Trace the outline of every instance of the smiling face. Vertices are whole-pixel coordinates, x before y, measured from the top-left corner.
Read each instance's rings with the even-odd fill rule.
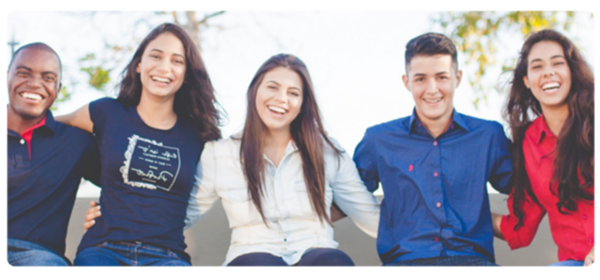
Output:
[[[139,73],[142,85],[142,95],[150,95],[160,97],[174,98],[174,94],[179,90],[183,83],[185,78],[186,67],[185,50],[182,43],[178,37],[169,32],[166,32],[159,35],[148,44],[142,55],[141,60],[135,71]]]
[[[48,108],[52,105],[61,86],[59,79],[60,72],[58,59],[52,51],[34,48],[26,48],[19,52],[14,58],[8,73],[8,84],[9,100],[8,113],[13,116],[21,118],[25,120],[34,120],[43,118]]]
[[[571,88],[571,72],[564,54],[562,46],[556,42],[552,41],[542,41],[534,44],[527,58],[528,65],[527,68],[527,76],[523,77],[524,84],[532,91],[535,98],[539,101],[543,111],[555,108],[569,108],[566,100]]]
[[[285,131],[290,131],[290,125],[300,112],[303,100],[302,83],[301,77],[295,72],[287,68],[277,67],[265,73],[263,80],[257,88],[255,103],[259,117],[270,132]]]
[[[412,93],[415,103],[416,113],[420,121],[427,125],[437,121],[446,121],[451,118],[453,107],[453,96],[455,88],[459,85],[462,75],[462,71],[456,71],[450,55],[442,54],[427,56],[420,55],[412,58],[407,68],[407,74],[402,77],[406,88]]]

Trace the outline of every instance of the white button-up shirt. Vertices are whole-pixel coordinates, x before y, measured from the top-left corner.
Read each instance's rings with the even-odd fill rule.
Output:
[[[333,238],[333,228],[325,221],[321,222],[312,207],[304,180],[301,155],[291,140],[279,165],[275,166],[265,155],[265,177],[264,196],[262,200],[263,211],[268,223],[268,227],[263,221],[249,194],[246,182],[240,161],[240,149],[241,143],[239,134],[226,139],[206,143],[197,172],[195,185],[190,201],[186,222],[189,226],[209,210],[220,197],[232,231],[231,242],[224,265],[243,254],[258,252],[264,252],[279,256],[289,264],[296,264],[309,248],[336,248],[338,244]],[[376,239],[381,205],[365,187],[350,156],[344,151],[339,159],[326,143],[324,149],[324,158],[326,175],[325,208],[329,216],[332,199],[348,215],[359,228]],[[336,140],[329,139],[340,149]]]

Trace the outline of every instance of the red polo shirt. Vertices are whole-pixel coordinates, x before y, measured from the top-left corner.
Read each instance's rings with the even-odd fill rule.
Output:
[[[553,176],[554,162],[556,155],[555,149],[558,138],[551,132],[542,116],[539,116],[527,130],[523,144],[525,167],[534,193],[541,205],[531,202],[525,201],[524,206],[525,215],[524,225],[514,232],[514,226],[518,222],[512,210],[512,194],[507,201],[510,214],[503,217],[500,227],[505,239],[512,249],[528,246],[533,239],[540,223],[545,214],[548,214],[550,227],[553,239],[558,247],[558,261],[571,260],[583,261],[594,245],[594,202],[581,199],[577,202],[577,211],[569,212],[565,215],[560,213],[556,205],[560,199],[550,191],[550,182]],[[552,186],[556,194],[557,185],[555,182]],[[593,187],[589,190],[593,194]],[[526,195],[527,200],[531,199]]]

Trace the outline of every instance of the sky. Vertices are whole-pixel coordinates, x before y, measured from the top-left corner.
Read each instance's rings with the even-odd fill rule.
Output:
[[[404,73],[404,47],[407,41],[425,32],[443,30],[431,20],[441,12],[418,11],[227,11],[222,15],[212,18],[209,22],[211,26],[202,32],[202,55],[215,90],[217,99],[227,115],[222,131],[224,138],[242,129],[245,117],[247,88],[258,67],[271,56],[280,53],[294,54],[305,62],[313,79],[317,100],[321,110],[327,132],[341,144],[351,155],[368,127],[412,114],[414,104],[412,96],[403,84],[401,77]],[[83,11],[15,11],[8,15],[7,41],[17,41],[21,45],[37,41],[46,42],[58,52],[64,65],[63,84],[73,91],[71,99],[57,105],[54,115],[69,113],[97,98],[116,95],[115,86],[121,70],[125,67],[137,45],[150,30],[161,23],[174,20],[171,15],[132,11],[121,12]],[[457,111],[477,117],[502,122],[501,109],[507,95],[490,90],[486,102],[480,102],[477,108],[472,104],[476,96],[467,81],[474,65],[465,65],[465,58],[459,53],[459,65],[463,72],[463,82],[455,92],[454,103]],[[90,65],[78,60],[90,53],[107,60],[105,66],[114,67],[109,85],[102,92],[88,86],[86,74],[77,69]],[[593,57],[593,42],[586,36],[593,26],[588,13],[582,13],[578,18],[578,26],[572,34],[582,48],[586,57]],[[501,38],[516,39],[507,43],[499,41],[500,61],[516,56],[521,43],[519,34],[506,33]],[[106,44],[132,47],[116,64],[112,51],[106,48]],[[80,192],[78,196],[98,196],[99,190],[87,184]],[[500,73],[498,64],[486,81],[491,88]],[[215,11],[197,11],[198,17]],[[10,49],[4,55],[10,58]]]

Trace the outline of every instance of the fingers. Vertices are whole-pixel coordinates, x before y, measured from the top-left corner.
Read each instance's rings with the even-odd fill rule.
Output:
[[[101,206],[96,202],[95,201],[91,201],[90,203],[91,207],[86,212],[85,217],[84,215],[85,221],[83,225],[84,229],[87,230],[95,224],[95,220],[96,218],[101,216],[101,212],[100,210]]]
[[[84,229],[87,230],[95,224],[95,220],[92,220],[88,222],[84,222],[83,225]]]

